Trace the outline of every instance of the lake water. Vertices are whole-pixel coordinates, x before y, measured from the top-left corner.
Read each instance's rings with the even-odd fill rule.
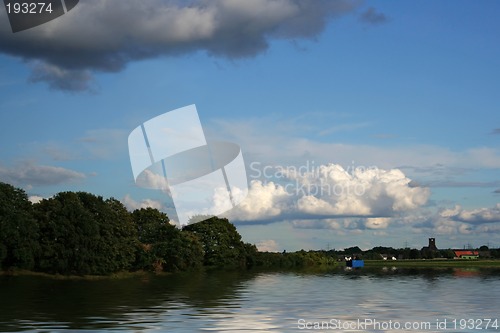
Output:
[[[30,331],[35,332],[106,332],[111,330],[137,332],[280,332],[331,331],[402,332],[405,328],[415,332],[500,332],[500,270],[446,269],[364,269],[352,271],[337,270],[325,273],[285,272],[219,272],[157,276],[151,275],[128,278],[90,281],[84,280],[58,280],[34,276],[0,277],[0,332]]]

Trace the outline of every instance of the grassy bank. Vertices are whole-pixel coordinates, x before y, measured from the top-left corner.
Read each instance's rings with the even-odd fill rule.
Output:
[[[455,267],[459,268],[466,267],[500,267],[500,260],[472,260],[456,259],[458,260],[450,259],[434,259],[430,260],[386,260],[365,260],[365,267],[380,267],[389,266],[393,267],[426,268],[432,268]]]

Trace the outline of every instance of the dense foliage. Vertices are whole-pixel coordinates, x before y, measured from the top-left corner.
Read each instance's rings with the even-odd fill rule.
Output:
[[[38,226],[33,216],[32,206],[23,190],[17,189],[10,185],[0,182],[0,268],[5,268],[13,266],[25,269],[33,269],[35,264],[35,258],[38,252]]]
[[[203,249],[203,264],[207,266],[242,267],[250,266],[253,261],[254,254],[257,250],[253,245],[243,243],[241,238],[234,225],[230,223],[227,219],[222,219],[215,217],[211,217],[201,222],[190,224],[184,227],[183,231],[191,232],[200,239]]]
[[[132,217],[138,232],[138,240],[141,245],[138,251],[137,256],[136,268],[159,271],[182,271],[200,267],[203,262],[203,253],[202,246],[198,238],[188,232],[183,232],[170,223],[167,215],[155,209],[149,208],[136,210],[132,213]]]
[[[214,217],[202,222],[190,224],[182,230],[171,224],[167,215],[155,209],[150,208],[140,209],[130,212],[117,200],[111,198],[106,200],[99,196],[83,192],[63,192],[32,205],[24,191],[0,182],[0,269],[20,268],[54,274],[91,275],[103,275],[121,271],[145,270],[174,272],[195,269],[202,267],[249,268],[257,264],[257,249],[254,245],[244,243],[234,225],[227,220]]]
[[[260,252],[256,254],[256,266],[262,267],[290,269],[291,268],[305,268],[319,266],[326,266],[333,265],[337,261],[334,253],[325,251],[309,251],[299,250],[301,251],[287,253],[287,252],[280,253]]]
[[[45,272],[65,274],[103,274],[130,269],[135,259],[137,244],[136,230],[129,213],[121,203],[114,199],[105,200],[92,194],[80,192],[64,192],[34,205],[34,214],[39,227],[39,237],[40,251],[36,263],[36,269]]]

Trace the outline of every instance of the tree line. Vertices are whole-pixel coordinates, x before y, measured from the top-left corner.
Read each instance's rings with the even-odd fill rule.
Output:
[[[456,256],[452,249],[440,249],[432,251],[419,250],[414,248],[396,248],[381,246],[377,246],[365,251],[361,250],[358,246],[353,246],[340,251],[330,250],[329,252],[335,253],[338,257],[358,255],[367,260],[383,260],[384,256],[389,259],[393,257],[397,259],[409,260],[428,259],[452,259]],[[476,249],[479,253],[479,257],[482,259],[500,259],[500,249],[490,249],[488,246],[484,245]]]
[[[85,192],[62,192],[32,205],[24,190],[0,182],[0,269],[6,270],[15,268],[55,274],[76,275],[107,275],[115,272],[145,270],[174,272],[211,267],[238,268],[265,267],[293,268],[331,263],[332,259],[323,253],[315,251],[301,251],[290,253],[275,253],[259,252],[255,245],[243,242],[234,225],[224,218],[211,217],[201,222],[190,224],[180,229],[171,224],[167,215],[154,208],[143,208],[129,212],[121,202],[113,198],[108,199]]]

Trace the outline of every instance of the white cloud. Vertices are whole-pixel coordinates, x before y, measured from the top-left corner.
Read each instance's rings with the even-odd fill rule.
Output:
[[[132,211],[137,209],[146,208],[154,208],[160,210],[164,209],[163,208],[163,204],[159,201],[151,199],[144,199],[140,202],[135,200],[128,194],[121,200],[125,206],[128,210]]]
[[[456,205],[454,208],[450,209],[448,208],[441,211],[439,215],[442,217],[447,218],[453,217],[458,215],[462,209],[460,205]]]
[[[316,168],[302,172],[295,168],[281,168],[282,179],[278,180],[281,184],[271,181],[253,180],[250,185],[248,196],[242,203],[230,212],[230,218],[240,221],[271,220],[283,220],[289,218],[321,218],[344,217],[386,217],[404,213],[415,209],[425,204],[430,194],[429,189],[409,186],[410,180],[399,170],[357,169],[350,173],[345,170],[338,164],[321,165]],[[380,219],[368,223],[366,227],[377,228],[382,228],[388,224],[388,220]]]
[[[443,220],[451,220],[453,221],[479,225],[479,224],[492,223],[500,222],[500,203],[497,203],[494,207],[488,208],[483,207],[483,208],[472,209],[468,210],[464,209],[459,205],[457,205],[453,208],[446,208],[439,212],[439,218]]]
[[[31,203],[35,204],[38,203],[43,200],[47,198],[45,198],[40,196],[35,195],[31,195],[33,196],[29,196],[28,199]]]
[[[156,189],[160,190],[165,193],[170,193],[170,188],[167,179],[157,170],[153,170],[147,169],[139,175],[136,181],[137,185],[145,188]]]
[[[462,210],[457,214],[453,218],[459,221],[475,224],[492,223],[496,222],[500,222],[500,203],[496,203],[495,207],[489,208],[482,208],[470,210]]]
[[[445,235],[455,234],[458,233],[459,228],[461,224],[455,221],[445,219],[442,219],[435,221],[433,226],[433,230],[436,234]]]
[[[280,252],[280,248],[278,243],[274,240],[263,240],[259,242],[256,245],[259,251],[264,252]]]
[[[486,237],[490,237],[488,234],[500,232],[500,203],[491,208],[483,208],[467,210],[458,205],[452,208],[445,208],[438,212],[433,216],[423,216],[422,218],[426,222],[414,224],[414,232],[426,232],[430,234],[449,235],[461,235],[482,234]]]
[[[22,186],[28,188],[35,186],[55,185],[73,182],[86,178],[85,174],[65,168],[45,165],[38,165],[31,161],[27,161],[10,168],[0,166],[0,180],[17,186]]]
[[[228,214],[231,218],[239,220],[253,220],[270,219],[275,218],[291,208],[293,204],[293,200],[281,185],[276,184],[272,182],[265,183],[256,180],[251,182],[247,198],[240,203],[235,209],[231,210]]]

